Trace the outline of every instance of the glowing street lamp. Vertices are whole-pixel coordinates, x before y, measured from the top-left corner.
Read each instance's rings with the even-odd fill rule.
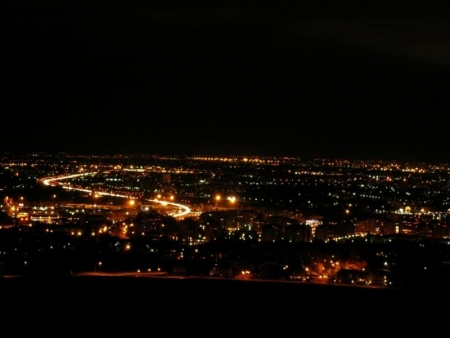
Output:
[[[215,198],[216,203],[215,201],[215,206],[217,209],[219,201],[221,200],[221,196],[220,195],[216,195]]]

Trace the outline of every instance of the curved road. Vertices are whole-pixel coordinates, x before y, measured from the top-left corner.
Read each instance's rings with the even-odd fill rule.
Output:
[[[182,210],[176,213],[170,215],[176,217],[180,217],[190,214],[191,210],[188,206],[172,202],[158,200],[152,199],[145,200],[152,203],[158,203],[164,205],[171,205]],[[91,175],[95,175],[97,172],[90,172],[92,173],[73,174],[71,175],[48,178],[40,180],[46,185],[50,185],[54,182],[70,179],[82,176]],[[134,197],[119,194],[96,191],[97,194],[101,195],[110,196],[129,199]],[[94,192],[92,190],[75,188],[71,186],[61,185],[64,189],[81,191],[90,193]]]

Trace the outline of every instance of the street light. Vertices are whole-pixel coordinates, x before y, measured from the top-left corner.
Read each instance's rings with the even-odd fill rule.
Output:
[[[215,197],[215,202],[216,200],[215,205],[216,209],[217,209],[219,201],[221,200],[221,196],[217,194]]]

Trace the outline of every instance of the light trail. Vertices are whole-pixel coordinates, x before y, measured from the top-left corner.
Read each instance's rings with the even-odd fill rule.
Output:
[[[172,202],[158,200],[156,199],[147,199],[146,201],[153,203],[157,203],[163,205],[170,205],[178,208],[182,210],[175,213],[171,214],[172,217],[181,217],[190,214],[192,210],[188,206]],[[73,174],[72,175],[55,177],[51,178],[42,179],[42,182],[46,185],[51,185],[51,181],[52,182],[70,179],[82,176],[92,175],[96,175],[96,171],[91,173]],[[103,192],[99,191],[95,191],[95,194],[115,197],[131,199],[136,199],[136,197],[130,197],[130,196],[113,193]],[[63,188],[69,190],[73,190],[91,193],[94,191],[87,189],[75,188],[71,186],[62,185]]]
[[[164,205],[171,205],[179,208],[183,210],[179,212],[171,215],[171,216],[175,217],[179,217],[184,216],[190,213],[191,211],[192,210],[188,207],[187,206],[172,202],[163,201],[157,200],[148,199],[147,201]]]
[[[72,175],[49,178],[46,178],[41,180],[45,185],[49,185],[52,183],[50,182],[56,181],[68,179],[79,177],[81,176],[94,175],[97,173],[95,172],[91,173],[73,174]]]

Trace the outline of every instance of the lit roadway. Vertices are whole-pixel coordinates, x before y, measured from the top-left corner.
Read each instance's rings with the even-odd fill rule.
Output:
[[[191,212],[191,209],[187,206],[172,202],[156,200],[154,199],[147,199],[146,201],[154,203],[158,203],[164,205],[168,205],[176,207],[182,210],[170,215],[174,217],[179,217],[187,215]],[[70,179],[82,176],[91,175],[96,175],[96,171],[91,173],[73,174],[72,175],[55,177],[51,178],[42,179],[42,182],[46,185],[50,185],[54,182]],[[135,197],[130,197],[130,196],[112,193],[97,191],[95,191],[96,194],[101,195],[110,196],[129,199],[135,199]],[[94,191],[87,189],[75,188],[71,186],[61,185],[64,189],[71,190],[81,191],[91,193]]]
[[[118,272],[87,271],[83,272],[78,272],[67,274],[63,274],[60,276],[89,277],[124,277],[147,278],[174,279],[205,279],[222,280],[227,279],[226,277],[206,276],[196,276],[174,275],[169,274],[167,271],[138,271]],[[272,283],[303,284],[307,285],[308,284],[315,285],[358,288],[375,289],[384,289],[389,290],[402,288],[400,287],[389,287],[382,285],[368,285],[362,284],[340,283],[321,282],[313,281],[309,282],[303,281],[288,280],[280,279],[274,279],[254,278],[250,276],[243,278],[239,275],[229,279],[245,282],[259,282],[263,283],[265,282]],[[27,275],[0,275],[0,280],[3,278],[26,278]]]

